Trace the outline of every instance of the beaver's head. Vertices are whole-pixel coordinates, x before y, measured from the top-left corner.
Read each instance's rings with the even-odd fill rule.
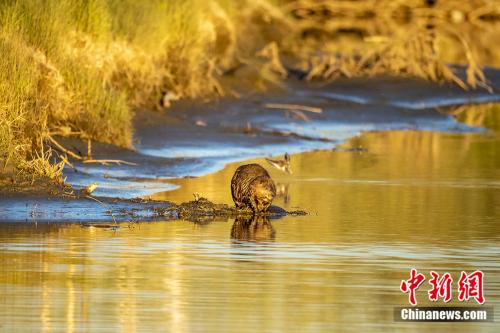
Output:
[[[276,190],[275,185],[271,178],[267,176],[261,176],[256,178],[251,182],[250,187],[250,202],[254,213],[266,212],[270,206],[276,194]]]

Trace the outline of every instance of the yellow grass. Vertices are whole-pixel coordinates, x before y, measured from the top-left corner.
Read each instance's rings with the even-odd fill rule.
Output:
[[[32,169],[29,162],[49,157],[42,150],[50,133],[80,136],[131,148],[132,131],[131,122],[133,106],[161,107],[163,95],[169,92],[185,97],[197,97],[222,92],[214,75],[215,65],[227,66],[235,48],[234,29],[228,15],[231,6],[215,1],[174,1],[64,0],[51,0],[45,1],[28,0],[17,2],[3,2],[0,6],[0,114],[0,159],[4,165],[11,164],[23,169]]]
[[[340,76],[365,76],[384,74],[404,75],[418,77],[439,82],[453,82],[465,89],[482,87],[488,89],[487,80],[483,75],[481,65],[500,65],[500,45],[500,3],[484,0],[463,1],[451,0],[436,1],[434,5],[428,5],[425,1],[379,0],[327,0],[298,0],[288,2],[282,9],[294,18],[294,24],[304,41],[301,45],[302,68],[309,70],[309,79],[317,78],[328,79]],[[460,80],[449,67],[449,63],[468,65],[465,81]]]
[[[0,5],[0,144],[0,160],[3,165],[15,166],[23,173],[59,178],[62,165],[50,149],[50,135],[75,136],[128,147],[132,146],[132,120],[134,107],[163,108],[178,98],[211,98],[218,95],[237,94],[229,78],[238,75],[237,84],[259,89],[278,83],[288,75],[282,60],[287,59],[287,65],[300,67],[308,72],[307,79],[333,79],[339,76],[361,76],[387,74],[416,76],[439,82],[454,82],[467,89],[487,87],[487,80],[482,73],[480,64],[498,64],[500,8],[496,1],[478,0],[466,2],[456,0],[438,1],[435,7],[426,7],[422,1],[362,0],[358,1],[338,0],[253,0],[236,1],[226,0],[45,0],[4,1]],[[468,64],[467,78],[462,82],[448,66],[450,62]]]

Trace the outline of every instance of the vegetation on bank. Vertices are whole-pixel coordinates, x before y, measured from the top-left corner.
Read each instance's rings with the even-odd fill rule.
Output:
[[[488,86],[477,59],[492,63],[497,53],[490,51],[481,59],[482,51],[493,44],[476,33],[497,31],[500,18],[500,6],[487,0],[474,0],[465,4],[455,0],[439,1],[431,6],[425,1],[381,1],[243,0],[153,0],[143,1],[121,0],[25,0],[21,1],[5,1],[0,4],[0,159],[4,166],[12,167],[25,174],[58,178],[67,160],[64,152],[54,146],[53,136],[73,136],[105,142],[125,147],[132,147],[132,109],[136,107],[159,108],[168,107],[173,100],[180,98],[209,98],[220,95],[238,95],[237,87],[231,83],[231,77],[239,76],[238,83],[258,90],[277,83],[287,76],[289,68],[302,70],[308,80],[383,74],[409,75],[440,82],[454,82],[465,89]],[[468,64],[466,80],[460,79],[447,64],[448,62]]]

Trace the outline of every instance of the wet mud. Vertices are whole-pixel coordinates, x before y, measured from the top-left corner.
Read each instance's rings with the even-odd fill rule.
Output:
[[[240,99],[230,98],[208,103],[201,101],[182,101],[163,111],[136,110],[135,123],[135,150],[127,150],[99,143],[92,143],[94,159],[118,159],[134,163],[134,165],[106,165],[74,163],[74,168],[67,167],[64,171],[67,186],[55,187],[51,184],[17,184],[7,178],[0,181],[0,222],[40,222],[125,221],[183,219],[202,221],[223,217],[234,217],[238,215],[228,202],[218,204],[207,201],[195,201],[183,200],[175,203],[154,200],[156,194],[177,189],[185,181],[221,170],[228,164],[258,158],[320,150],[354,153],[368,152],[364,146],[354,146],[346,150],[338,145],[360,137],[363,133],[377,131],[427,131],[461,133],[487,133],[486,129],[461,122],[453,111],[464,104],[476,104],[500,101],[500,70],[487,69],[486,73],[491,82],[493,93],[484,90],[464,91],[452,85],[439,85],[416,79],[387,77],[339,80],[328,84],[307,83],[291,79],[277,91],[253,94]],[[86,143],[77,140],[58,138],[64,146],[83,156],[87,148]],[[267,106],[282,103],[305,106],[321,110],[321,112],[294,111]],[[82,195],[80,191],[91,184],[98,185],[92,196]],[[228,191],[228,183],[215,184]],[[273,215],[291,213],[275,210]],[[203,189],[192,190],[203,193]]]
[[[89,225],[109,225],[101,222],[126,222],[183,220],[200,223],[225,220],[232,218],[250,218],[255,214],[250,210],[241,210],[227,204],[212,202],[205,198],[176,204],[172,202],[137,198],[131,199],[96,197],[82,195],[70,197],[54,196],[34,198],[30,195],[29,200],[18,194],[0,200],[5,207],[0,212],[0,222],[52,223],[80,222]],[[290,215],[298,216],[308,214],[304,211],[300,210],[287,211],[277,206],[271,206],[267,213],[260,215],[270,219],[275,219]]]

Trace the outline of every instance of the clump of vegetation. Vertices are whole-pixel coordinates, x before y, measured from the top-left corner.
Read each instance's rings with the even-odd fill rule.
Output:
[[[295,21],[295,25],[303,39],[301,54],[303,68],[308,71],[307,79],[332,79],[342,76],[370,76],[383,74],[404,75],[422,78],[436,82],[453,82],[465,89],[481,87],[490,90],[480,64],[484,63],[498,65],[499,57],[491,54],[491,40],[497,40],[500,20],[500,3],[495,3],[485,0],[476,0],[466,3],[454,0],[432,1],[393,1],[387,0],[375,1],[322,1],[299,0],[290,2],[283,8]],[[449,65],[450,63],[467,65],[467,70],[462,80]]]
[[[54,165],[48,161],[51,156],[46,148],[46,141],[51,132],[59,129],[68,133],[73,133],[124,146],[131,146],[131,130],[130,115],[125,94],[106,85],[99,73],[92,68],[87,68],[65,51],[69,30],[74,29],[89,30],[98,28],[84,18],[78,17],[78,13],[90,12],[89,3],[85,2],[75,3],[52,1],[41,3],[37,1],[25,1],[21,2],[8,2],[0,4],[0,51],[3,55],[0,64],[0,155],[5,165],[12,164],[22,171],[52,177],[59,177],[61,168],[50,170],[49,166]]]
[[[307,63],[308,72],[307,79],[334,79],[341,76],[349,77],[358,76],[373,76],[387,74],[392,75],[417,77],[436,82],[453,82],[465,90],[472,88],[481,87],[491,91],[484,74],[476,59],[470,51],[469,45],[464,42],[463,46],[467,61],[466,77],[464,82],[457,74],[439,55],[436,44],[435,32],[416,30],[407,37],[383,41],[362,53],[344,54],[325,54],[317,56],[311,56]]]
[[[4,166],[13,166],[22,172],[60,178],[59,167],[49,171],[49,165],[56,165],[48,151],[53,135],[72,136],[110,143],[124,147],[132,146],[131,108],[139,106],[158,108],[167,106],[173,99],[203,97],[224,93],[217,78],[218,74],[234,65],[237,60],[246,58],[256,49],[264,47],[272,35],[253,43],[242,37],[238,42],[236,21],[242,29],[249,29],[255,12],[259,10],[258,1],[244,4],[247,21],[238,21],[241,14],[236,11],[236,5],[229,1],[174,0],[170,1],[94,0],[49,0],[45,1],[27,0],[0,3],[0,51],[2,55],[0,62],[0,159]]]
[[[249,85],[260,90],[287,77],[289,66],[302,68],[309,79],[331,79],[341,76],[351,76],[389,74],[415,76],[439,82],[451,81],[465,88],[487,87],[487,82],[479,66],[481,62],[492,63],[499,53],[493,50],[500,20],[500,8],[498,4],[485,0],[466,2],[451,0],[434,2],[391,0],[376,1],[268,0],[241,1],[221,0],[152,0],[144,1],[122,0],[27,0],[1,2],[0,10],[0,160],[4,166],[13,166],[22,173],[59,179],[65,160],[65,153],[54,144],[54,136],[74,136],[87,140],[97,140],[125,147],[132,147],[132,109],[136,107],[161,108],[180,98],[208,98],[218,95],[237,94],[229,78],[237,74],[240,86],[246,77]],[[447,63],[465,63],[469,67],[465,80],[458,77]],[[478,50],[489,50],[486,55],[478,54]],[[51,146],[60,153],[60,158],[51,150]]]

